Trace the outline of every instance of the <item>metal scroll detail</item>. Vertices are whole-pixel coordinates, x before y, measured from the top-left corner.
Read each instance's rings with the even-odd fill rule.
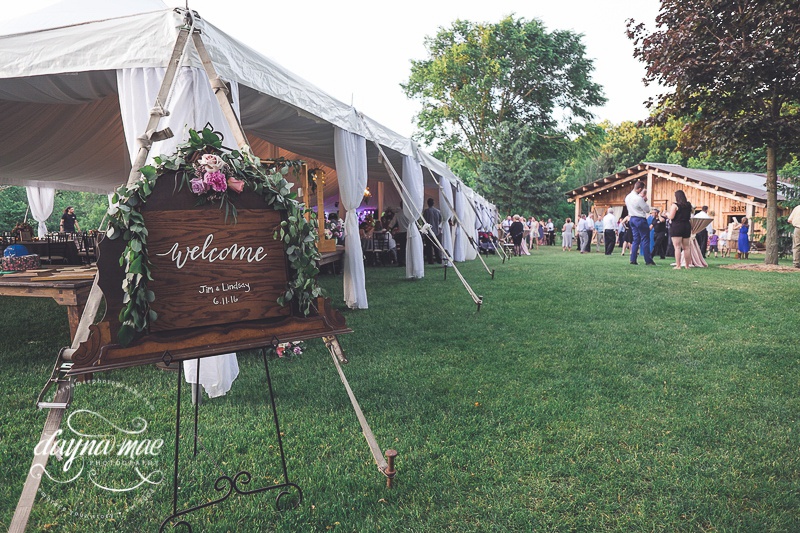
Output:
[[[183,376],[183,362],[181,361],[177,376],[174,461],[173,468],[173,480],[172,513],[162,521],[159,531],[164,531],[168,528],[175,529],[182,528],[191,532],[193,528],[188,520],[191,513],[222,503],[234,495],[247,496],[272,491],[278,491],[275,500],[276,510],[281,511],[296,508],[302,503],[303,495],[301,488],[289,480],[277,411],[268,363],[268,350],[274,350],[278,345],[278,338],[273,338],[271,345],[260,350],[264,365],[268,387],[269,398],[280,454],[283,482],[258,488],[248,488],[254,476],[248,471],[242,470],[232,475],[221,474],[214,482],[214,489],[218,495],[216,498],[199,505],[180,510],[178,508],[178,493],[180,473],[179,462],[181,427],[181,417],[180,413]],[[208,456],[220,471],[225,471],[203,445],[198,434],[200,400],[194,403],[194,457],[200,448]],[[162,355],[162,361],[168,365],[174,359],[168,351]],[[200,359],[197,366],[197,375],[199,376]]]

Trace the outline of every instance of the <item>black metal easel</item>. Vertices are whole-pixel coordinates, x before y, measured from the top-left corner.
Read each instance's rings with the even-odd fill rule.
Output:
[[[269,392],[269,396],[279,449],[284,483],[248,490],[244,488],[250,483],[252,476],[249,471],[241,470],[232,476],[222,474],[214,481],[214,489],[223,494],[218,498],[200,505],[178,511],[180,432],[181,419],[180,415],[183,374],[183,361],[180,361],[177,377],[174,460],[173,469],[173,481],[172,514],[162,521],[159,531],[164,531],[171,522],[174,529],[182,525],[191,532],[192,528],[186,517],[191,513],[223,502],[235,493],[241,495],[252,495],[273,490],[279,490],[275,500],[276,508],[280,511],[298,507],[302,501],[303,495],[299,486],[289,481],[288,473],[268,363],[268,349],[275,350],[278,345],[278,339],[273,339],[272,345],[260,349],[264,365]],[[224,470],[203,445],[198,436],[200,399],[194,403],[194,456],[197,456],[198,444],[214,463],[220,471]],[[282,499],[291,493],[290,489],[297,490],[297,497],[284,504]],[[162,357],[164,363],[168,364],[172,362],[172,357],[167,350]],[[199,382],[199,370],[201,359],[198,359],[196,382]]]

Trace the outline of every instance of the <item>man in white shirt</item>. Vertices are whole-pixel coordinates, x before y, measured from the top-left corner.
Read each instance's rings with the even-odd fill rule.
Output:
[[[586,228],[586,214],[581,214],[577,224],[577,228],[579,240],[579,248],[581,254],[586,253],[586,249],[589,245],[588,238],[588,234]]]
[[[794,226],[793,237],[793,264],[795,268],[800,268],[800,204],[793,209],[787,221]]]
[[[613,252],[615,246],[617,234],[616,235],[617,219],[613,212],[613,208],[610,206],[607,210],[607,214],[602,218],[603,229],[603,233],[605,248],[605,255],[610,256]]]
[[[643,182],[637,181],[632,192],[625,197],[625,201],[630,219],[629,225],[632,232],[633,240],[631,248],[630,261],[631,264],[638,265],[637,260],[640,246],[647,266],[656,266],[652,259],[649,243],[649,226],[647,222],[647,217],[652,208],[647,204],[646,197],[647,192]]]

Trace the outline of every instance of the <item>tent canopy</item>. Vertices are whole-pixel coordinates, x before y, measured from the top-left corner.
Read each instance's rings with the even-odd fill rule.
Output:
[[[158,0],[113,3],[82,0],[68,0],[7,26],[0,40],[0,124],[0,143],[4,148],[0,157],[0,182],[18,185],[46,185],[63,189],[109,192],[126,179],[130,166],[120,115],[116,71],[121,68],[166,67],[183,17],[179,10],[168,9]],[[220,77],[239,84],[241,121],[249,137],[260,138],[295,153],[333,165],[333,129],[334,125],[384,145],[393,164],[400,165],[401,155],[412,153],[409,140],[367,118],[363,121],[351,106],[347,106],[199,18],[197,24]],[[386,174],[374,148],[370,146],[369,173]],[[185,65],[202,66],[192,46]],[[80,22],[91,12],[92,20]]]

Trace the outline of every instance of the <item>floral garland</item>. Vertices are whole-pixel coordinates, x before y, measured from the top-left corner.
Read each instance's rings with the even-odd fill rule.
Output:
[[[284,307],[294,301],[302,313],[308,316],[314,299],[325,294],[316,281],[318,253],[316,245],[316,215],[296,199],[296,194],[290,192],[291,185],[284,177],[291,168],[298,169],[303,162],[283,159],[262,163],[260,159],[244,151],[223,152],[221,137],[208,127],[201,132],[190,130],[189,142],[178,146],[175,155],[154,157],[156,166],[149,165],[140,169],[141,178],[130,187],[121,186],[112,197],[113,206],[107,211],[111,222],[106,236],[113,239],[122,238],[127,242],[119,264],[125,267],[125,278],[122,285],[125,295],[119,317],[121,325],[118,335],[119,342],[125,346],[157,320],[157,313],[150,307],[156,296],[147,286],[152,277],[147,247],[147,230],[140,210],[152,192],[159,176],[168,171],[176,171],[180,181],[179,190],[185,185],[198,197],[197,205],[218,202],[220,209],[225,209],[225,222],[231,215],[235,224],[237,214],[233,199],[245,190],[252,190],[277,210],[285,210],[287,215],[274,234],[274,238],[282,240],[292,273],[285,291],[276,302]]]

